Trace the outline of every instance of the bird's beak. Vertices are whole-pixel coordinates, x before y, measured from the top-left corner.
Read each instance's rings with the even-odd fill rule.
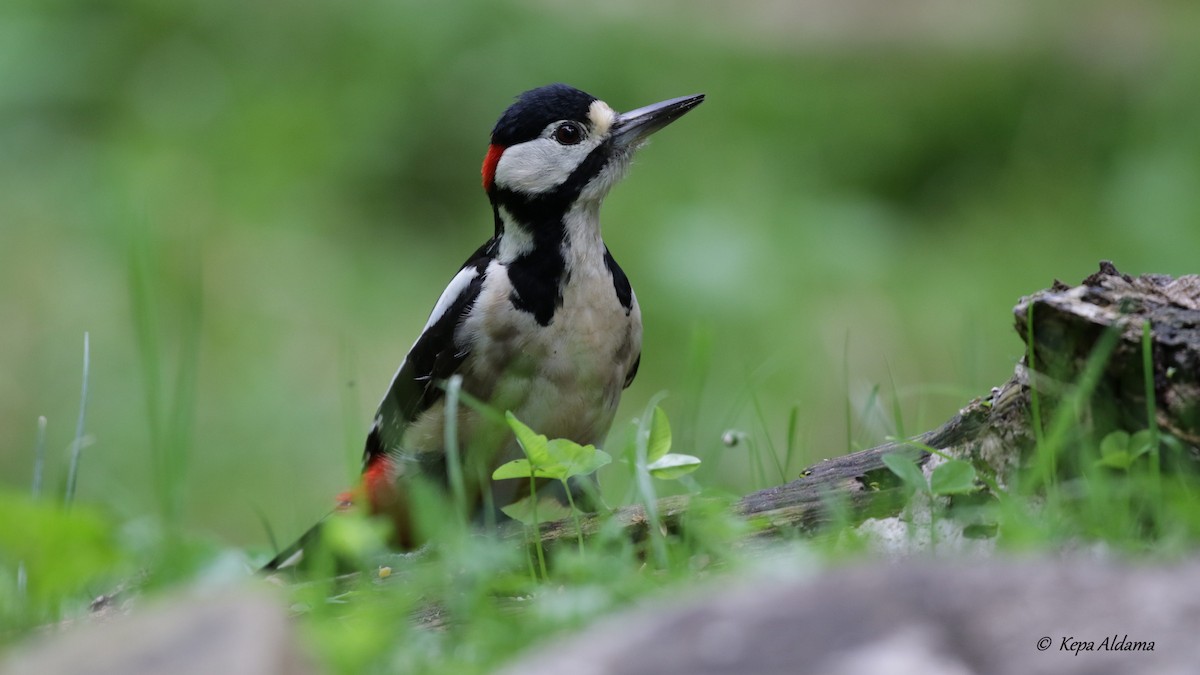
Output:
[[[612,138],[617,145],[625,147],[635,147],[655,132],[663,128],[703,102],[705,94],[698,94],[668,100],[642,107],[619,115],[615,123]]]

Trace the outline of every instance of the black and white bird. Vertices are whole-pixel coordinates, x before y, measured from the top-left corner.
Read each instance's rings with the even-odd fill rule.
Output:
[[[445,484],[447,467],[443,435],[446,426],[445,381],[459,374],[463,392],[499,411],[509,411],[541,435],[597,445],[609,431],[622,391],[632,382],[640,362],[643,319],[628,278],[602,241],[600,207],[609,190],[624,176],[637,149],[653,134],[703,102],[704,94],[675,98],[621,114],[592,95],[563,84],[552,84],[522,93],[495,124],[482,169],[482,182],[493,211],[495,234],[462,265],[436,303],[422,331],[393,378],[373,420],[366,443],[361,494],[372,513],[388,515],[395,524],[395,543],[403,548],[419,544],[407,484],[417,475]],[[457,430],[472,504],[501,506],[519,499],[529,487],[525,481],[470,481],[471,476],[489,477],[494,467],[522,455],[507,424],[468,406],[457,406]],[[266,570],[289,566],[300,559],[312,532],[268,563]]]

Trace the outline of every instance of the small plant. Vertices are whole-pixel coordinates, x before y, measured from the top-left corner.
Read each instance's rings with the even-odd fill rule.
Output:
[[[889,470],[894,474],[910,489],[934,496],[946,496],[971,493],[980,489],[977,472],[972,464],[964,460],[952,458],[930,449],[934,453],[946,459],[944,463],[935,468],[927,481],[922,470],[910,453],[900,452],[893,452],[882,456],[882,460]]]
[[[1099,444],[1100,457],[1095,465],[1125,471],[1129,470],[1137,459],[1144,455],[1149,454],[1156,446],[1155,439],[1156,433],[1148,428],[1132,434],[1122,430],[1113,431],[1105,436]]]
[[[583,531],[569,481],[573,478],[587,476],[613,461],[609,454],[591,445],[581,445],[567,439],[550,439],[535,432],[508,411],[506,419],[526,457],[507,462],[493,471],[493,480],[527,478],[530,482],[530,496],[501,509],[509,517],[529,525],[564,517],[569,513],[574,522],[579,550],[583,550]],[[701,463],[700,459],[691,455],[670,452],[672,444],[672,432],[666,412],[657,404],[658,396],[647,407],[647,413],[636,425],[636,433],[625,449],[625,463],[631,466],[639,485],[647,512],[653,521],[657,518],[654,507],[655,493],[644,479],[678,480],[695,471]],[[552,498],[537,498],[537,479],[554,479],[562,484],[568,503],[566,508]],[[539,562],[545,577],[544,551],[539,540],[536,545]]]
[[[530,495],[527,502],[523,501],[503,509],[506,514],[518,520],[536,525],[539,521],[538,514],[537,478],[559,480],[565,492],[576,531],[580,552],[583,547],[582,530],[569,482],[571,478],[590,475],[613,460],[611,456],[592,445],[581,445],[567,439],[548,439],[545,435],[538,434],[518,419],[510,412],[506,412],[506,419],[526,457],[510,461],[495,469],[492,475],[493,480],[527,478],[530,482]],[[536,545],[543,576],[547,576],[540,537]]]
[[[659,521],[656,492],[651,478],[670,479],[680,479],[698,468],[701,460],[689,455],[671,453],[672,433],[667,415],[657,404],[666,394],[660,392],[650,400],[642,416],[634,422],[634,435],[624,450],[624,462],[630,467],[636,490],[641,499],[649,527],[651,548],[656,561],[662,567],[667,567],[667,551]]]
[[[68,506],[47,500],[32,499],[6,491],[0,491],[0,513],[4,514],[7,523],[0,530],[0,578],[7,582],[18,568],[27,570],[21,596],[12,596],[8,587],[0,589],[0,636],[18,626],[25,627],[58,620],[62,614],[77,609],[82,595],[110,583],[123,571],[127,571],[116,528],[113,522],[102,513],[83,505]]]
[[[678,453],[671,453],[672,435],[668,417],[661,407],[654,406],[647,447],[646,469],[652,477],[664,480],[678,479],[695,471],[701,465],[701,460],[695,456]]]

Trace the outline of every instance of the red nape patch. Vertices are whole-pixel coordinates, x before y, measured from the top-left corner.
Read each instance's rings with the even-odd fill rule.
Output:
[[[490,191],[493,185],[496,168],[499,161],[506,147],[500,145],[490,144],[482,166],[482,183],[485,191]]]

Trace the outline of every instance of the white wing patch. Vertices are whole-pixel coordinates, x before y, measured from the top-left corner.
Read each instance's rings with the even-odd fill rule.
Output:
[[[466,290],[479,273],[474,265],[461,269],[450,282],[439,298],[422,330],[422,334],[443,317],[453,304]]]
[[[420,341],[421,336],[447,313],[456,300],[466,291],[473,280],[480,274],[473,264],[459,271],[450,282],[437,301],[420,335],[413,345]],[[381,409],[406,364],[407,358],[402,360],[392,378],[380,404]],[[373,426],[382,427],[385,421],[380,413],[376,415]]]

